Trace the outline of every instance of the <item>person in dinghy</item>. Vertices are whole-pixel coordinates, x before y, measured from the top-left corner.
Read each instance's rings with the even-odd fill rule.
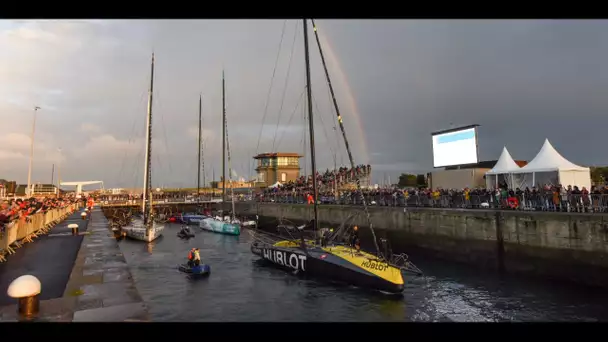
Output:
[[[187,263],[188,267],[193,267],[194,265],[194,256],[196,249],[197,248],[193,248],[189,251],[188,256],[188,261]],[[200,260],[200,255],[199,258]]]
[[[177,236],[181,238],[185,238],[187,239],[195,236],[194,235],[188,226],[182,226],[181,230],[178,232]]]
[[[199,248],[195,248],[193,258],[194,266],[198,266],[201,265],[200,249]]]
[[[201,264],[200,249],[198,248],[193,248],[189,251],[188,256],[188,261],[187,265],[190,267],[198,266]]]

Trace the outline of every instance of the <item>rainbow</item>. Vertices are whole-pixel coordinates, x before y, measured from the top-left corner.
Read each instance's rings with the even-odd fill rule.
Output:
[[[362,121],[355,98],[347,77],[327,37],[319,32],[317,24],[317,30],[328,64],[328,69],[335,71],[340,88],[345,91],[348,109],[347,111],[353,114],[352,116],[357,127],[359,139],[356,140],[359,151],[362,152],[363,161],[355,157],[355,164],[370,164],[370,158],[367,143],[367,139]],[[349,115],[344,115],[344,110],[341,114],[344,121],[345,116],[348,121]],[[353,144],[353,139],[348,141]],[[335,67],[333,68],[329,68],[330,65]],[[330,71],[330,77],[332,76]]]

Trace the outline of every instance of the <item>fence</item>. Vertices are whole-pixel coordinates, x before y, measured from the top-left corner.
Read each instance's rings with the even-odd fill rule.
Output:
[[[199,202],[221,202],[221,196],[201,196],[199,199],[195,196],[182,196],[160,197],[160,196],[153,199],[153,205],[174,204],[179,204],[190,203],[195,204]],[[137,205],[141,206],[143,200],[139,199],[111,199],[107,200],[101,199],[96,202],[102,206],[132,206]],[[248,195],[238,196],[240,195],[234,194],[235,201],[242,201],[243,199],[247,199],[251,200],[252,196]],[[226,201],[230,201],[230,195],[226,194]]]
[[[396,196],[389,194],[366,194],[365,199],[367,204],[373,206],[414,207],[443,208],[524,210],[561,212],[593,212],[604,213],[608,212],[608,194],[575,195],[533,194],[528,195],[524,194],[508,198],[504,198],[490,194],[474,194],[466,195],[462,193],[457,194],[433,196],[424,194],[420,195]],[[265,194],[257,201],[266,202],[301,204],[307,204],[305,196],[295,195],[285,195]],[[318,199],[321,204],[348,205],[363,205],[359,195],[347,195],[339,198],[332,196],[319,196]]]
[[[10,255],[15,253],[15,249],[20,248],[25,242],[33,242],[33,238],[35,238],[40,234],[47,233],[49,229],[61,221],[78,208],[78,204],[72,204],[64,208],[50,210],[45,213],[38,213],[30,216],[24,219],[19,219],[10,223],[5,226],[4,232],[0,233],[0,262],[6,261],[6,254]]]

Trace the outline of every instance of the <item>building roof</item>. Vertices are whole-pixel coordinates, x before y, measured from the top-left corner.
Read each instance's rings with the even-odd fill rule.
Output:
[[[301,158],[302,156],[297,153],[279,152],[275,152],[277,153],[262,153],[257,155],[252,158],[257,159],[266,158],[281,157],[296,157]]]
[[[537,155],[525,166],[515,172],[516,173],[550,172],[551,171],[580,171],[589,172],[589,168],[579,166],[566,159],[558,152],[557,152],[547,138]]]

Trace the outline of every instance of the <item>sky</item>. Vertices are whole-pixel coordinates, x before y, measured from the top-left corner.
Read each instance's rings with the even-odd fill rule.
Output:
[[[40,106],[36,115],[33,182],[51,182],[53,163],[59,170],[62,181],[103,180],[105,187],[134,187],[142,184],[147,99],[151,54],[155,53],[152,162],[154,186],[185,187],[196,184],[197,155],[198,101],[202,97],[205,181],[221,175],[221,154],[222,70],[226,80],[226,105],[231,161],[234,177],[254,177],[253,154],[265,152],[296,152],[306,155],[302,171],[310,172],[305,101],[305,73],[302,22],[298,20],[111,20],[13,21],[1,20],[0,29],[0,177],[26,184],[34,108]],[[572,162],[587,166],[608,164],[603,148],[608,106],[608,21],[597,20],[317,20],[318,31],[356,164],[371,163],[375,183],[391,176],[394,183],[401,172],[420,173],[433,170],[431,132],[461,125],[479,124],[479,160],[497,160],[504,145],[515,159],[531,160],[547,137],[558,151]],[[349,164],[344,144],[335,129],[336,121],[314,35],[309,28],[310,56],[317,167],[321,170]]]

